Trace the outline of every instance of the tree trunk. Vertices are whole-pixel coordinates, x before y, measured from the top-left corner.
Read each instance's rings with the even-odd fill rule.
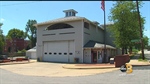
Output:
[[[132,47],[130,45],[129,49],[129,53],[132,54]]]
[[[124,53],[124,47],[122,47],[122,56]]]
[[[128,54],[127,49],[127,47],[125,47],[125,54]]]

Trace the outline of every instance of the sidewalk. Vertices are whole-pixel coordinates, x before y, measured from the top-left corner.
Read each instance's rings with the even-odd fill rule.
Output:
[[[146,62],[138,61],[138,59],[141,53],[141,51],[139,51],[137,55],[132,58],[129,63],[130,64],[133,66],[145,66],[143,65],[147,66],[145,65],[150,65],[150,62],[148,61]]]
[[[116,68],[115,65],[116,64],[68,64],[61,66],[66,69],[111,69]],[[148,62],[140,62],[137,60],[130,60],[129,64],[131,64],[133,66],[150,66],[150,63]]]
[[[145,62],[139,61],[136,59],[131,59],[129,63],[130,64],[133,66],[143,66],[146,65],[144,66],[149,65],[150,67],[150,62]]]

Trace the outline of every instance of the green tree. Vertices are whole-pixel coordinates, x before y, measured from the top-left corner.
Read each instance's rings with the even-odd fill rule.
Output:
[[[148,46],[149,38],[146,36],[143,37],[144,48],[147,48]]]
[[[25,39],[26,37],[24,31],[14,28],[10,30],[9,31],[6,37],[10,39],[16,38],[21,39]]]
[[[36,30],[37,30],[35,26],[32,26],[38,22],[35,20],[28,20],[28,22],[27,22],[25,30],[26,30],[26,34],[31,43],[31,47],[37,46],[36,45]]]
[[[138,23],[139,25],[138,19],[138,15],[136,7],[136,2],[132,1],[116,1],[116,3],[112,5],[115,6],[111,8],[110,13],[109,20],[114,22],[114,24],[110,27],[108,28],[110,28],[110,32],[112,32],[113,36],[115,39],[115,41],[114,42],[117,47],[122,48],[122,54],[127,53],[127,49],[128,48],[130,47],[130,50],[132,50],[132,46],[135,46],[133,45],[135,44],[130,41],[134,39],[139,39],[140,35],[140,29]],[[141,16],[141,20],[143,28],[144,28],[144,23],[145,19],[142,17]],[[140,7],[142,6],[142,2],[139,3]],[[124,48],[126,51],[126,52],[124,52]]]
[[[4,44],[4,36],[2,35],[0,35],[0,53],[2,53],[5,42]]]
[[[148,46],[149,38],[146,36],[144,36],[143,39],[144,48],[147,48]],[[141,44],[138,44],[134,46],[137,47],[139,49],[141,49]]]
[[[149,44],[148,46],[149,38],[146,36],[143,37],[143,42],[145,50],[147,47],[148,49]],[[135,45],[134,45],[136,49],[140,50],[141,48],[141,44],[138,42],[137,44],[135,41]]]
[[[4,42],[5,41],[4,38],[3,31],[1,29],[1,25],[2,27],[3,23],[0,23],[0,54],[1,54],[3,50]]]

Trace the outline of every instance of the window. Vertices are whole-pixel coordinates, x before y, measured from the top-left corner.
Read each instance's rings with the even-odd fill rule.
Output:
[[[98,59],[100,59],[100,56],[98,54]]]
[[[74,27],[68,24],[64,23],[56,23],[58,24],[54,24],[48,27],[47,30],[54,30],[61,29],[74,28]]]
[[[44,53],[47,54],[47,52]]]
[[[69,16],[68,12],[66,12],[66,16]]]
[[[102,56],[101,51],[98,51],[98,59],[101,59]]]
[[[71,12],[69,12],[69,16],[71,16]]]
[[[49,55],[53,54],[51,53],[50,51]]]
[[[73,55],[73,53],[69,53],[69,55]]]
[[[75,34],[75,32],[67,32],[65,33],[58,33],[61,34]]]
[[[57,53],[54,53],[55,56]]]
[[[43,34],[43,36],[55,35],[57,34]]]
[[[90,29],[89,28],[89,23],[85,22],[84,23],[84,28]]]
[[[64,53],[64,55],[67,55],[67,53]]]
[[[75,14],[76,13],[72,12],[72,16],[75,16]]]
[[[60,56],[62,53],[59,53]]]

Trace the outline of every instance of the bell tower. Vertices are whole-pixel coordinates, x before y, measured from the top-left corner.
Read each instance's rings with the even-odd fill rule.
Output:
[[[63,12],[65,13],[65,17],[76,16],[76,13],[79,13],[73,9],[68,9],[70,10],[64,10]]]

